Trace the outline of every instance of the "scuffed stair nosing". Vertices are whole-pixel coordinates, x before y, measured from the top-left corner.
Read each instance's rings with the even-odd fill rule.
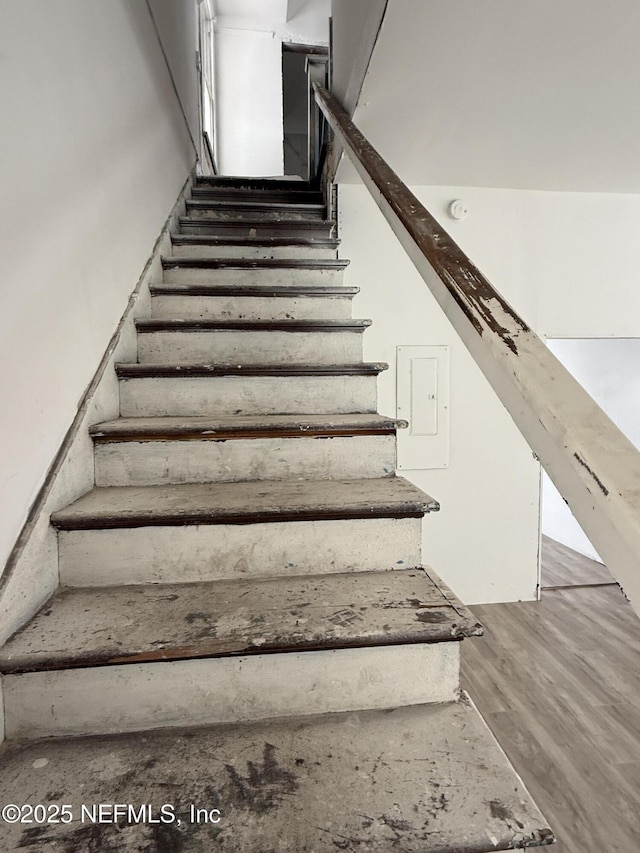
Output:
[[[144,364],[127,362],[116,364],[115,369],[119,378],[124,379],[159,378],[242,376],[248,377],[265,376],[284,376],[288,377],[301,376],[374,376],[389,368],[387,363],[356,363],[344,365],[294,364],[258,364],[252,365],[230,364]]]
[[[408,427],[408,421],[400,419],[386,418],[379,416],[373,417],[365,415],[329,419],[273,416],[257,417],[230,417],[220,421],[213,417],[189,418],[121,418],[89,427],[89,433],[96,442],[153,440],[158,438],[175,440],[183,437],[190,439],[230,440],[257,437],[302,437],[369,435],[382,435],[393,434],[398,429]]]
[[[316,285],[307,286],[301,285],[261,285],[257,284],[245,285],[231,284],[203,283],[158,283],[150,286],[150,292],[152,296],[200,296],[223,297],[285,297],[320,298],[325,297],[352,298],[360,292],[360,288],[356,287]]]
[[[299,191],[308,192],[313,190],[309,181],[301,180],[290,180],[277,177],[272,178],[239,176],[216,176],[198,176],[196,180],[196,186],[226,189],[247,189],[254,190]]]
[[[468,609],[453,603],[440,591],[437,580],[421,567],[385,572],[327,574],[196,583],[77,589],[61,589],[24,628],[17,632],[0,651],[0,672],[12,674],[94,666],[299,651],[457,641],[482,634],[482,628]]]
[[[173,245],[200,245],[225,248],[226,246],[268,248],[285,247],[308,248],[324,248],[337,249],[341,241],[337,238],[325,238],[303,237],[299,238],[289,237],[278,238],[260,237],[218,237],[210,235],[205,235],[174,233],[171,238]]]
[[[176,257],[170,256],[162,258],[162,265],[164,270],[191,268],[205,269],[264,270],[281,269],[304,270],[345,270],[349,264],[349,260],[339,259],[225,259],[203,257]]]
[[[294,333],[309,332],[362,333],[371,326],[372,320],[298,320],[294,319],[276,320],[217,320],[201,319],[197,320],[173,319],[139,319],[134,322],[138,331],[143,334],[157,332],[212,332],[241,331],[249,333],[261,331],[269,332],[273,331]]]
[[[58,530],[89,530],[102,529],[230,524],[241,525],[290,521],[353,520],[420,517],[439,508],[437,501],[402,478],[389,477],[380,479],[313,481],[268,481],[221,484],[215,483],[132,487],[97,487],[67,507],[52,514],[51,522]]]
[[[326,236],[331,236],[331,232],[336,228],[335,220],[317,219],[273,220],[241,218],[233,219],[210,219],[199,217],[180,216],[179,221],[180,228],[189,227],[194,227],[198,229],[224,229],[225,231],[243,229],[267,230],[271,229],[279,232],[288,231],[299,232],[321,230],[328,232]]]
[[[253,200],[244,201],[240,199],[219,199],[208,197],[193,197],[186,200],[186,208],[196,210],[217,210],[243,211],[248,210],[289,213],[299,211],[303,213],[317,213],[324,214],[326,210],[325,202],[298,201],[294,202],[275,200]]]

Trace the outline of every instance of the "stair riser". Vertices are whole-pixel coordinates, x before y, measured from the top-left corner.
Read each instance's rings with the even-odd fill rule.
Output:
[[[3,679],[7,738],[26,738],[100,734],[176,726],[194,726],[241,721],[453,701],[457,696],[459,676],[459,642],[279,654],[221,659],[149,663],[9,676]]]
[[[122,380],[120,384],[120,413],[124,417],[169,416],[179,415],[194,416],[245,414],[307,414],[372,413],[376,411],[377,385],[375,376],[294,376],[290,377],[272,376],[186,377],[178,378],[147,378]]]
[[[95,446],[95,476],[97,486],[137,486],[204,482],[209,481],[226,482],[261,480],[337,479],[383,477],[394,473],[395,467],[395,436],[390,435],[375,436],[262,438],[224,440],[134,441],[100,443]]]
[[[222,296],[218,297],[202,296],[171,296],[153,296],[151,300],[151,310],[153,319],[194,319],[230,320],[337,319],[347,319],[351,317],[352,297],[270,297]]]
[[[324,204],[322,192],[306,191],[287,191],[250,190],[244,189],[232,190],[214,189],[206,187],[194,187],[192,191],[192,197],[199,200],[204,199],[220,202],[266,202],[278,204]]]
[[[302,226],[296,221],[282,223],[265,221],[258,223],[254,221],[245,223],[241,221],[208,220],[195,218],[182,218],[180,222],[180,230],[186,234],[207,234],[213,236],[223,236],[269,238],[295,238],[306,237],[321,238],[333,236],[334,223],[324,224],[320,222]]]
[[[126,584],[195,582],[237,578],[378,570],[415,566],[421,563],[421,518],[382,519],[333,520],[242,524],[200,525],[59,531],[58,540],[61,584],[69,586],[104,586]]]
[[[176,257],[202,257],[220,259],[332,259],[336,258],[337,253],[335,248],[329,247],[299,246],[248,246],[208,245],[204,243],[189,245],[174,244],[172,254]]]
[[[350,332],[219,331],[219,330],[191,332],[138,332],[138,362],[159,364],[166,363],[186,364],[193,363],[286,364],[334,364],[362,362],[363,334]]]
[[[307,209],[294,210],[277,208],[265,210],[220,207],[200,208],[187,204],[187,214],[192,218],[220,221],[244,219],[259,221],[291,222],[314,219],[322,220],[326,218],[326,213],[324,209],[319,210]]]
[[[311,192],[308,182],[293,178],[289,179],[280,178],[237,176],[215,176],[197,176],[196,181],[196,187],[227,191],[241,191],[248,190],[252,192],[260,192],[265,191],[269,193],[296,192]]]
[[[343,270],[319,269],[292,269],[282,268],[262,269],[206,268],[182,267],[164,269],[164,282],[171,284],[219,284],[231,286],[243,286],[241,285],[268,287],[293,285],[304,286],[340,286],[343,282]]]

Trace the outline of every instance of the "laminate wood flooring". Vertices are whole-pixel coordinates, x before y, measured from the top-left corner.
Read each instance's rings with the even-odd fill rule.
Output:
[[[587,557],[547,536],[542,535],[541,570],[541,585],[543,590],[550,588],[615,582],[608,570],[603,564]]]
[[[463,643],[462,681],[557,835],[556,853],[638,853],[640,849],[640,621],[617,586],[573,588],[546,592],[542,601],[472,607],[473,612],[485,626],[485,636]]]

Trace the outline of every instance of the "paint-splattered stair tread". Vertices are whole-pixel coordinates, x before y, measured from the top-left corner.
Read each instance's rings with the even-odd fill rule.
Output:
[[[74,822],[37,827],[3,826],[5,849],[43,853],[54,850],[180,851],[188,853],[270,853],[287,850],[297,853],[335,853],[340,850],[373,853],[481,853],[547,845],[555,840],[547,824],[485,724],[464,696],[462,702],[218,726],[200,729],[177,729],[78,739],[59,738],[5,746],[0,774],[0,790],[4,801],[48,802],[55,790],[57,801],[71,804]],[[151,804],[155,821],[98,823],[80,820],[80,804],[111,803]],[[158,819],[162,804],[168,804],[165,823]]]

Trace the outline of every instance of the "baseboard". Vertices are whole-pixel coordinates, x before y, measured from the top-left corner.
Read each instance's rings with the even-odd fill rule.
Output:
[[[50,467],[6,564],[0,583],[0,643],[4,642],[19,628],[28,621],[56,590],[59,582],[57,541],[55,532],[48,521],[51,514],[79,497],[94,486],[93,446],[88,431],[90,425],[117,417],[119,412],[118,384],[114,369],[115,362],[137,361],[135,318],[151,315],[149,285],[162,280],[161,256],[171,251],[170,235],[179,216],[184,214],[186,198],[190,191],[195,173],[195,168],[184,185],[132,293],[116,330],[109,343],[97,369],[82,398],[73,421]]]

